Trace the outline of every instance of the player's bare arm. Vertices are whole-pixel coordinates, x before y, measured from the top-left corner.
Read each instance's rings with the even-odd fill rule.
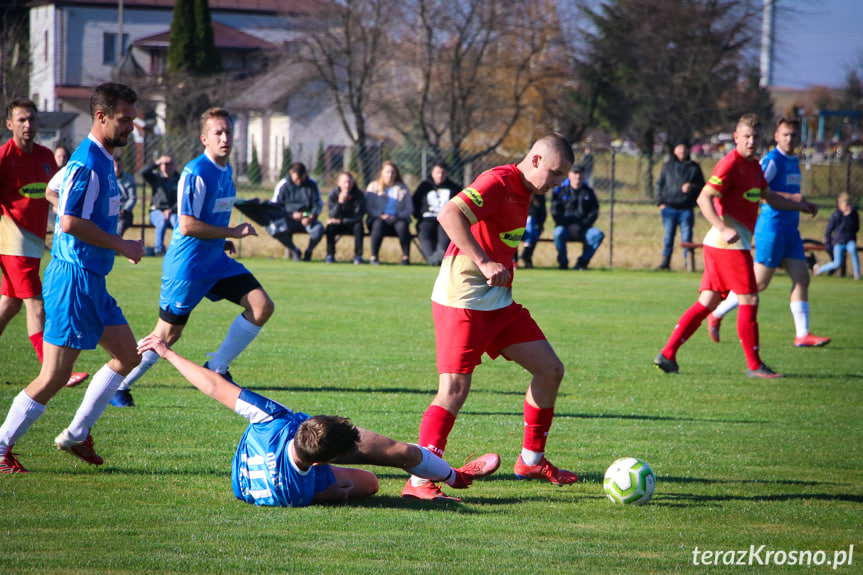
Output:
[[[139,240],[126,240],[103,230],[97,225],[89,220],[70,215],[63,215],[60,219],[61,229],[66,233],[70,234],[87,243],[95,246],[113,250],[119,253],[135,264],[139,262],[143,254],[143,243]]]
[[[776,209],[792,211],[798,211],[810,214],[814,217],[818,213],[818,208],[816,204],[807,201],[797,197],[793,198],[789,198],[787,194],[776,192],[772,190],[762,192],[761,197],[767,204]]]
[[[705,185],[698,197],[697,204],[705,218],[712,226],[718,230],[722,238],[726,243],[731,244],[737,242],[740,238],[739,234],[733,227],[727,226],[720,216],[716,212],[713,202],[713,197],[720,195],[711,187]]]
[[[471,259],[486,279],[489,286],[505,286],[511,280],[511,274],[503,265],[490,259],[477,242],[470,230],[470,222],[454,202],[448,202],[441,210],[437,219],[452,242],[465,254]]]
[[[196,364],[174,352],[163,339],[153,333],[142,340],[138,347],[138,353],[142,354],[147,351],[151,350],[170,363],[194,386],[206,395],[218,401],[227,407],[233,410],[241,392],[241,388],[231,383],[215,372]]]
[[[47,186],[46,191],[46,199],[51,205],[55,211],[58,209],[59,203],[59,194],[54,190]]]
[[[180,230],[184,235],[201,239],[211,239],[242,238],[248,236],[258,236],[255,229],[250,223],[243,223],[236,226],[230,227],[215,226],[202,221],[192,216],[180,214],[179,219],[179,226]]]

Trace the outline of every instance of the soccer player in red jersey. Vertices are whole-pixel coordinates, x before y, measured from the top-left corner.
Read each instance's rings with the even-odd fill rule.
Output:
[[[735,148],[717,164],[710,179],[702,190],[697,201],[699,208],[712,227],[703,241],[704,270],[698,299],[679,319],[666,345],[654,361],[656,367],[667,373],[678,373],[676,354],[680,347],[696,331],[703,321],[732,290],[738,294],[740,304],[737,325],[738,334],[747,362],[746,376],[768,378],[784,377],[767,367],[760,358],[757,316],[758,290],[751,253],[752,239],[761,199],[776,209],[816,213],[817,207],[809,202],[797,202],[783,197],[770,189],[756,157],[762,134],[760,122],[754,114],[746,114],[738,121],[734,134]]]
[[[23,304],[26,310],[28,335],[41,364],[43,357],[43,328],[45,319],[40,274],[40,265],[46,234],[49,204],[45,193],[48,182],[57,170],[53,152],[47,148],[35,143],[38,125],[36,103],[25,99],[15,99],[7,106],[6,125],[13,135],[11,139],[0,148],[0,270],[3,276],[0,286],[0,335],[9,322],[20,310]],[[88,374],[74,373],[70,382],[80,383]]]
[[[518,477],[543,479],[556,484],[577,482],[576,474],[555,467],[544,458],[546,439],[551,426],[557,394],[564,372],[562,363],[527,310],[512,300],[513,257],[523,236],[532,193],[542,194],[561,184],[574,160],[571,144],[559,134],[544,136],[533,145],[525,158],[517,164],[497,167],[482,174],[443,207],[437,219],[450,239],[432,295],[439,377],[438,393],[422,417],[418,444],[441,457],[457,416],[469,393],[474,369],[480,363],[483,352],[494,358],[500,355],[519,364],[533,375],[524,403],[524,436],[522,452],[514,467]],[[458,501],[442,492],[435,483],[413,476],[403,490],[403,497],[442,501]],[[500,458],[483,457],[470,463],[472,473],[491,474],[500,464]]]

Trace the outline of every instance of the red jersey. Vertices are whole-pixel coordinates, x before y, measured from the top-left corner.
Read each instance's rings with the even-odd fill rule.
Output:
[[[480,246],[492,260],[501,264],[514,274],[514,255],[523,237],[531,194],[515,164],[494,168],[482,174],[469,186],[456,195],[452,200],[470,222],[472,234]],[[452,241],[445,254],[431,299],[440,304],[453,307],[478,310],[502,309],[512,303],[511,286],[512,280],[505,286],[488,286],[485,278],[477,267]]]
[[[46,185],[57,169],[53,154],[48,148],[34,143],[32,154],[25,154],[11,139],[0,148],[0,254],[40,258],[44,249],[49,203],[45,196]]]
[[[761,194],[769,188],[757,158],[744,159],[736,149],[722,158],[716,165],[711,176],[706,185],[716,191],[719,195],[713,198],[715,210],[727,225],[733,226],[742,238],[734,244],[726,244],[713,227],[705,238],[704,244],[723,249],[751,249],[751,241],[759,211]]]

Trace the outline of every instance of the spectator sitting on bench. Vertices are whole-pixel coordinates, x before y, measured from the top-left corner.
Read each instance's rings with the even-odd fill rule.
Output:
[[[396,235],[399,239],[402,251],[401,265],[410,265],[409,257],[411,237],[409,227],[413,210],[412,198],[409,190],[403,182],[397,166],[391,161],[385,161],[382,166],[379,178],[369,185],[366,192],[367,226],[371,237],[371,264],[376,266],[379,262],[378,256],[384,235]]]
[[[604,233],[593,225],[598,217],[599,205],[593,189],[583,183],[584,168],[575,165],[569,172],[569,178],[553,191],[551,202],[551,214],[555,223],[553,234],[554,242],[558,252],[557,260],[559,269],[568,269],[567,242],[572,241],[582,242],[584,248],[573,269],[578,270],[586,270],[592,257],[604,239]]]
[[[322,203],[321,196],[317,183],[309,177],[304,163],[297,162],[290,165],[288,177],[280,180],[276,186],[272,202],[282,207],[286,214],[287,228],[284,241],[291,252],[294,261],[310,261],[313,248],[324,238],[325,228],[318,218],[322,210]],[[304,253],[294,245],[291,234],[304,232],[309,233],[309,243]]]
[[[342,234],[352,234],[354,238],[354,264],[362,264],[363,242],[364,234],[363,221],[365,213],[365,196],[356,185],[351,172],[344,171],[339,174],[337,181],[337,187],[331,191],[328,197],[328,213],[329,217],[326,225],[327,253],[325,263],[335,263],[335,254],[336,236]]]
[[[177,201],[177,192],[180,175],[171,156],[163,155],[154,162],[143,168],[141,172],[142,177],[152,190],[150,221],[155,228],[155,244],[154,249],[155,255],[164,255],[165,251],[164,237],[167,227],[174,229],[178,226]]]
[[[421,251],[430,265],[440,265],[450,242],[449,238],[438,221],[437,217],[442,207],[461,190],[460,186],[448,178],[448,168],[444,160],[437,160],[434,164],[427,179],[420,183],[413,195],[414,215],[417,221],[416,226]]]

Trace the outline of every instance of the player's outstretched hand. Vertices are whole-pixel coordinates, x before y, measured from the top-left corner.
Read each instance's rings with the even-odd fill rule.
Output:
[[[139,240],[124,240],[124,243],[122,253],[131,263],[136,264],[140,261],[143,255],[143,243]]]
[[[511,278],[511,274],[507,268],[498,262],[491,261],[483,263],[479,267],[480,270],[486,279],[489,286],[504,286],[508,284]]]
[[[170,349],[170,348],[166,342],[158,336],[154,334],[150,334],[139,342],[137,352],[140,355],[147,351],[153,351],[163,359]]]
[[[232,233],[231,237],[238,238],[242,238],[248,236],[257,236],[257,233],[255,229],[251,224],[247,223],[243,223],[231,228]]]
[[[818,211],[818,207],[815,203],[809,202],[805,202],[806,208],[805,210],[800,210],[802,211],[809,214],[814,217],[817,215]]]

